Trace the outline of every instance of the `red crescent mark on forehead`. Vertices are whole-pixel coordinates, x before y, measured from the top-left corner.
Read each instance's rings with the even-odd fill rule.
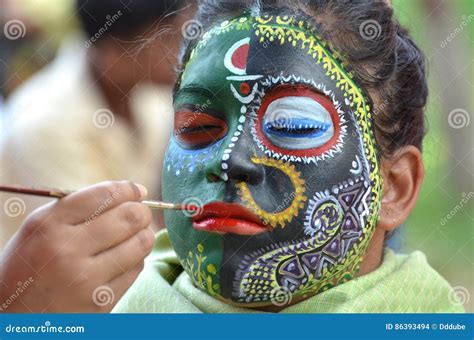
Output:
[[[233,53],[231,57],[231,61],[233,66],[238,69],[245,70],[247,65],[247,61],[249,50],[249,45],[250,44],[246,43],[236,49]]]
[[[229,48],[224,57],[224,62],[225,66],[229,71],[235,75],[243,76],[246,75],[246,69],[250,46],[250,38],[245,38],[236,42]]]

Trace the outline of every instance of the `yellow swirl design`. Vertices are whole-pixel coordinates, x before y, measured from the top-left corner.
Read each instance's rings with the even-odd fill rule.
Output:
[[[255,156],[251,159],[254,164],[261,164],[265,166],[277,168],[288,176],[293,186],[293,199],[291,204],[287,208],[282,211],[276,212],[268,212],[261,208],[255,201],[246,183],[244,182],[236,183],[243,201],[254,213],[274,228],[279,224],[283,229],[286,224],[292,221],[292,219],[298,215],[300,209],[304,208],[304,203],[308,199],[304,195],[305,189],[304,185],[305,181],[300,177],[300,173],[295,169],[294,165],[284,162],[283,161],[265,157],[261,158]]]

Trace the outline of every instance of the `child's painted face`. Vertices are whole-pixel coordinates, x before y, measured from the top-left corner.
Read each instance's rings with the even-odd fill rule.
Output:
[[[166,212],[166,220],[172,243],[185,269],[197,286],[212,295],[231,302],[252,305],[279,304],[320,292],[351,279],[357,271],[377,221],[380,206],[381,188],[379,168],[371,122],[371,115],[362,92],[343,68],[337,58],[304,22],[290,17],[268,16],[257,17],[244,16],[220,23],[205,34],[191,53],[175,98],[175,132],[167,151],[163,181],[163,199],[173,202],[182,202],[191,197],[207,205],[192,218],[178,211]]]

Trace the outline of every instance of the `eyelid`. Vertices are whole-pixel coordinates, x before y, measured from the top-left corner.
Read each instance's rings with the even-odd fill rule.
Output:
[[[179,126],[183,125],[194,126],[212,125],[221,126],[226,125],[224,120],[211,115],[206,112],[197,111],[193,111],[186,109],[176,111],[175,116],[175,126]]]
[[[285,94],[281,97],[291,96],[295,94],[301,96],[302,89],[314,95],[319,96],[328,100],[331,99],[323,93],[320,89],[316,88],[309,84],[303,83],[295,83],[293,84],[280,84],[271,87],[267,89],[267,93],[271,93],[276,95],[281,94]]]
[[[204,112],[197,112],[184,109],[176,112],[175,117],[174,135],[175,139],[183,148],[190,149],[198,149],[212,144],[224,137],[227,133],[228,127],[224,120],[208,114]]]
[[[225,118],[225,114],[220,111],[212,108],[209,103],[202,104],[202,105],[197,104],[183,103],[185,104],[175,105],[175,116],[179,113],[188,111],[193,113],[197,115],[200,114],[204,114],[204,113],[222,120],[226,119]]]
[[[305,96],[288,95],[288,96],[277,97],[269,103],[262,118],[263,118],[265,122],[275,123],[280,123],[296,121],[307,122],[330,122],[331,118],[328,110],[317,98]]]

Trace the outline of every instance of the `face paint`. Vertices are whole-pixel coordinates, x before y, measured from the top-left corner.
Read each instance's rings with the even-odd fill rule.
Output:
[[[371,113],[362,91],[354,82],[339,60],[318,37],[316,31],[301,18],[272,15],[258,17],[244,16],[220,23],[209,30],[192,50],[175,97],[176,125],[166,156],[163,183],[164,200],[181,203],[190,197],[207,204],[199,214],[193,218],[174,211],[166,211],[166,221],[173,246],[185,269],[197,286],[215,297],[237,304],[253,306],[270,304],[284,294],[291,299],[308,297],[351,279],[357,271],[375,227],[380,209],[381,181],[371,120]]]

